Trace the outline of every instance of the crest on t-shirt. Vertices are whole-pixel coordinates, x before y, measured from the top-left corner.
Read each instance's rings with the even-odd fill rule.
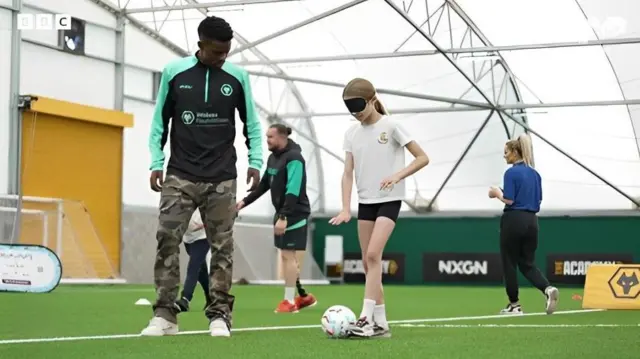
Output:
[[[378,142],[382,144],[386,144],[388,141],[388,136],[386,132],[382,132],[378,137]]]

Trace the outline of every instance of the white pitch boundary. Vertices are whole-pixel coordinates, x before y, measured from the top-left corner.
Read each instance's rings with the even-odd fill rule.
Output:
[[[0,345],[37,343],[75,341],[135,338],[141,337],[140,334],[121,334],[117,335],[107,335],[87,336],[65,337],[35,338],[29,339],[18,339],[0,340]],[[518,316],[500,315],[470,316],[463,317],[431,318],[389,321],[391,325],[421,323],[441,322],[493,319],[516,318],[527,316],[542,316],[547,314],[543,312],[538,312],[534,313],[526,313]],[[239,328],[231,330],[234,332],[245,332],[268,331],[321,328],[321,325],[296,325],[292,326],[281,326],[259,327]],[[578,314],[605,311],[601,309],[591,309],[587,310],[571,310],[555,312],[553,315],[559,315]],[[201,330],[199,331],[185,331],[177,333],[180,335],[192,335],[209,334],[208,330]]]
[[[464,329],[471,328],[607,328],[630,327],[640,328],[640,324],[474,324],[400,324],[399,327],[431,328],[460,328]]]

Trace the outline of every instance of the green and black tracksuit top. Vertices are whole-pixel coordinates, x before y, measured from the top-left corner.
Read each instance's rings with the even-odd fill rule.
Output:
[[[305,161],[301,153],[301,147],[289,138],[287,145],[281,150],[274,151],[269,157],[267,163],[267,169],[263,175],[258,188],[243,199],[246,207],[252,203],[268,191],[271,190],[271,199],[277,215],[284,215],[287,219],[287,225],[289,230],[304,226],[310,213],[310,206],[306,191],[306,166]]]
[[[220,68],[210,67],[199,61],[196,54],[169,63],[163,70],[150,132],[149,147],[151,154],[151,170],[163,170],[165,157],[163,150],[170,133],[170,157],[166,172],[194,182],[219,182],[237,178],[236,163],[237,159],[234,141],[236,136],[235,113],[237,108],[241,120],[244,124],[243,134],[248,148],[249,167],[260,170],[263,164],[261,130],[260,121],[256,111],[251,89],[249,77],[246,71],[228,62]]]

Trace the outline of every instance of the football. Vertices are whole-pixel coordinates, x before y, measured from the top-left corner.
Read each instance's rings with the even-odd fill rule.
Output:
[[[348,329],[349,325],[356,322],[356,317],[352,310],[345,306],[339,305],[334,305],[325,311],[321,319],[322,328],[324,332],[328,337],[337,339],[346,338],[348,335]]]

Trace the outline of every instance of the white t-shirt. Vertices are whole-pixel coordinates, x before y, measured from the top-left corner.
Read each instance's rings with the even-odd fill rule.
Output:
[[[196,209],[193,214],[188,226],[187,230],[183,236],[183,242],[189,244],[194,242],[198,240],[206,238],[206,233],[204,228],[197,228],[202,226],[202,218],[199,209]]]
[[[405,185],[404,180],[400,181],[390,190],[380,190],[380,184],[384,179],[402,170],[405,166],[405,155],[404,148],[412,139],[408,132],[396,120],[386,116],[374,124],[370,125],[355,124],[346,132],[344,140],[344,151],[353,153],[354,167],[357,191],[358,191],[359,203],[367,204],[387,202],[405,199]]]

